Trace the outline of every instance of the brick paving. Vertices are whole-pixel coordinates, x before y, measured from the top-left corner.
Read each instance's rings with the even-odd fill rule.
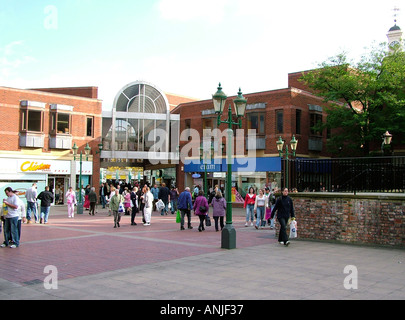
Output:
[[[210,227],[204,232],[198,232],[198,219],[193,216],[192,223],[195,229],[180,231],[174,215],[162,216],[154,212],[151,226],[131,226],[129,216],[122,216],[121,228],[113,229],[113,218],[107,215],[107,211],[99,209],[97,216],[78,215],[73,219],[68,219],[66,207],[52,207],[48,225],[24,224],[22,228],[22,239],[20,247],[15,249],[5,248],[0,249],[0,300],[58,299],[97,300],[253,300],[294,299],[300,300],[311,299],[333,300],[338,299],[405,299],[405,251],[391,248],[354,246],[332,243],[305,241],[293,241],[287,249],[276,242],[274,230],[267,229],[259,230],[244,226],[244,209],[234,209],[234,225],[237,231],[237,250],[221,250],[221,233]],[[345,274],[344,269],[348,264],[358,268],[358,288],[349,290],[344,287]],[[44,288],[45,273],[44,268],[49,265],[56,266],[58,287],[55,291]]]
[[[137,226],[130,226],[130,216],[123,216],[120,228],[113,229],[113,217],[107,215],[107,210],[99,209],[99,213],[94,216],[89,216],[87,212],[82,215],[76,215],[74,219],[68,218],[65,207],[52,207],[48,224],[23,224],[22,229],[21,246],[16,249],[5,248],[0,251],[0,278],[23,285],[43,279],[45,266],[52,265],[57,267],[59,280],[91,275],[140,265],[160,262],[209,253],[221,251],[221,232],[216,232],[214,226],[206,228],[204,232],[198,232],[198,218],[192,217],[193,230],[180,231],[174,215],[161,216],[157,211],[153,213],[151,226],[143,226],[139,217],[136,218]],[[238,249],[267,243],[275,242],[274,235],[269,229],[256,230],[252,227],[244,228],[244,218],[238,210],[239,215],[234,215],[234,226],[239,231],[237,239]]]

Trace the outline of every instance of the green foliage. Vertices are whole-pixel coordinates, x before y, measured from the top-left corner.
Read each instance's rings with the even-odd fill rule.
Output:
[[[349,62],[346,53],[339,54],[320,64],[319,68],[303,75],[302,81],[332,106],[328,109],[328,122],[317,126],[317,130],[327,128],[331,130],[332,136],[328,143],[329,151],[336,153],[353,155],[359,151],[365,155],[369,155],[371,142],[381,142],[381,135],[388,130],[393,134],[396,139],[397,143],[404,143],[405,133],[405,71],[405,54],[398,45],[393,51],[387,51],[387,45],[381,43],[379,47],[375,47],[357,63]]]

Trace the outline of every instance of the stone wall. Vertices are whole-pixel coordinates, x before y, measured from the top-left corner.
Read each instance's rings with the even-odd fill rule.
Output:
[[[290,194],[293,199],[298,225],[298,237],[304,239],[324,240],[362,244],[396,246],[405,247],[405,195],[369,194],[360,194],[354,195],[331,193],[299,193],[297,194]]]

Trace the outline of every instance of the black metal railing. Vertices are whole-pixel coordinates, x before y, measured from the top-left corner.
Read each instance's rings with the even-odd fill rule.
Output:
[[[405,157],[367,157],[363,158],[316,159],[289,159],[289,181],[288,185],[290,189],[296,189],[301,192],[304,191],[309,191],[365,192],[382,192],[401,193],[405,192]],[[285,174],[286,162],[285,158],[282,162],[282,170]]]

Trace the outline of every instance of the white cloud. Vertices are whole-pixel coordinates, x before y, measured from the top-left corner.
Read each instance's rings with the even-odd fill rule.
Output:
[[[0,47],[0,80],[9,80],[12,75],[17,72],[17,69],[24,65],[37,61],[34,58],[24,53],[27,51],[24,45],[23,41],[14,41],[8,44],[7,43],[4,47]]]

